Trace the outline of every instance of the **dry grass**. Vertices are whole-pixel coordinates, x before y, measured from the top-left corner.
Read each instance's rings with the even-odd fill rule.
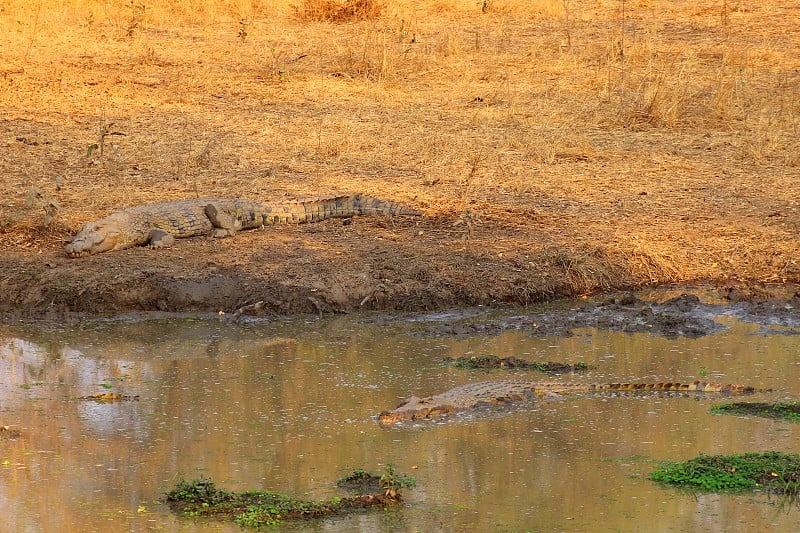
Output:
[[[384,3],[379,0],[346,0],[342,1],[330,0],[302,0],[298,6],[293,6],[297,17],[302,21],[318,21],[338,23],[343,23],[369,20],[379,18],[384,11],[385,7]]]
[[[648,282],[742,278],[778,280],[797,277],[800,155],[800,9],[794,0],[775,0],[748,4],[710,0],[695,2],[625,2],[624,19],[620,2],[463,0],[377,2],[370,0],[304,0],[191,2],[184,0],[8,0],[0,8],[0,120],[0,232],[5,232],[3,248],[50,242],[25,229],[41,225],[46,201],[58,201],[60,217],[51,231],[74,229],[82,222],[125,206],[160,199],[213,194],[274,198],[357,189],[411,203],[453,223],[466,212],[481,214],[481,226],[470,227],[469,252],[490,257],[528,257],[562,248],[572,259],[564,273],[592,286],[577,265],[599,272],[598,256]],[[41,192],[40,206],[24,203],[32,188]],[[465,247],[460,237],[453,237],[454,252]]]

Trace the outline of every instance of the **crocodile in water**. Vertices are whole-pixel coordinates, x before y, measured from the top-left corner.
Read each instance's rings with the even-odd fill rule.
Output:
[[[198,198],[143,205],[119,211],[97,221],[85,224],[65,247],[66,256],[75,258],[107,251],[148,245],[154,248],[163,248],[173,244],[175,238],[209,235],[216,237],[227,237],[239,230],[277,224],[295,224],[320,221],[332,218],[345,218],[357,215],[409,215],[420,216],[420,212],[395,202],[387,201],[363,194],[327,196],[276,203],[266,203],[234,198]]]
[[[139,395],[127,395],[110,392],[105,393],[101,393],[80,397],[79,400],[89,400],[101,403],[107,403],[119,401],[139,401]]]
[[[606,384],[582,383],[541,382],[522,380],[495,380],[466,384],[437,395],[424,398],[413,396],[399,405],[396,409],[379,413],[378,422],[385,427],[403,421],[432,418],[442,416],[477,407],[523,401],[543,396],[583,392],[635,392],[642,391],[685,392],[751,393],[765,390],[744,386],[696,381],[691,383],[610,383]]]

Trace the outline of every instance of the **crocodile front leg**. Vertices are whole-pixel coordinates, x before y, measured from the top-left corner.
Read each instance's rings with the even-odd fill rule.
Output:
[[[211,235],[216,238],[222,238],[232,236],[242,227],[241,221],[236,220],[236,218],[229,215],[218,205],[212,202],[206,205],[203,212],[215,228]]]
[[[160,229],[154,229],[149,232],[147,242],[149,247],[153,249],[159,249],[171,247],[175,242],[175,237],[168,232]]]

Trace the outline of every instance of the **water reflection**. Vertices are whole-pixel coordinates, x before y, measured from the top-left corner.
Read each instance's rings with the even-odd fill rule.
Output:
[[[373,469],[390,462],[419,480],[403,509],[389,514],[361,515],[294,529],[513,530],[607,530],[690,531],[765,526],[794,529],[798,511],[781,512],[763,496],[690,495],[661,488],[645,479],[657,460],[682,460],[695,455],[769,450],[796,451],[797,425],[774,421],[708,415],[708,408],[719,399],[692,396],[586,397],[543,401],[515,407],[510,413],[491,413],[408,429],[383,430],[370,418],[411,394],[430,394],[485,377],[486,373],[441,367],[440,358],[486,353],[543,361],[586,362],[595,367],[587,374],[552,378],[567,381],[695,380],[703,373],[714,379],[777,389],[760,397],[769,400],[800,397],[799,335],[750,335],[760,329],[722,316],[730,330],[698,339],[672,339],[579,329],[574,337],[537,339],[517,330],[493,337],[429,338],[408,335],[408,321],[383,322],[338,317],[327,319],[227,325],[214,320],[162,320],[139,323],[107,322],[50,330],[3,327],[0,333],[0,422],[23,430],[23,438],[0,442],[0,516],[11,531],[162,529],[238,531],[232,526],[178,520],[154,500],[180,477],[208,476],[229,489],[266,488],[323,498],[337,493],[333,481],[353,468]],[[76,398],[107,391],[140,396],[138,401],[98,404]],[[550,379],[531,371],[517,371],[521,378]]]

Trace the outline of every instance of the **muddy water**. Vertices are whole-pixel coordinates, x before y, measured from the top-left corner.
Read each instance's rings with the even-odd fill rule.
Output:
[[[440,358],[476,354],[514,355],[534,361],[587,362],[595,367],[585,374],[550,377],[531,371],[517,371],[512,376],[536,379],[607,381],[712,379],[777,389],[754,400],[800,399],[800,335],[756,334],[760,327],[721,316],[727,330],[697,339],[677,339],[585,329],[568,338],[534,338],[526,331],[511,331],[495,336],[458,338],[409,335],[423,321],[384,320],[380,317],[342,317],[228,325],[214,319],[99,322],[55,329],[0,326],[0,423],[22,430],[22,438],[0,442],[0,531],[239,531],[236,526],[177,518],[155,500],[178,479],[205,476],[232,490],[263,488],[316,498],[336,495],[334,481],[356,467],[376,471],[389,462],[419,481],[400,509],[288,527],[296,530],[475,531],[671,531],[796,530],[800,521],[798,508],[784,508],[773,496],[690,494],[658,486],[645,478],[659,459],[680,460],[702,454],[773,450],[800,452],[800,425],[776,421],[708,415],[714,397],[585,397],[540,401],[503,412],[458,417],[445,423],[390,430],[380,429],[371,417],[411,394],[430,394],[478,379],[509,377],[507,373],[468,371],[439,366]],[[139,395],[139,401],[99,404],[75,398],[108,391]]]

